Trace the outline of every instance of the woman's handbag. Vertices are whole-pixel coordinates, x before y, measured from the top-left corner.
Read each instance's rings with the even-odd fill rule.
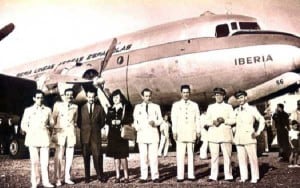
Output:
[[[121,131],[121,136],[123,139],[130,140],[135,140],[136,138],[136,132],[135,128],[130,125],[125,124],[125,125],[122,126]],[[123,120],[125,113],[125,106],[124,104],[122,118]]]
[[[136,132],[135,128],[129,125],[123,125],[122,129],[121,130],[121,136],[123,139],[130,140],[135,140],[136,138]]]

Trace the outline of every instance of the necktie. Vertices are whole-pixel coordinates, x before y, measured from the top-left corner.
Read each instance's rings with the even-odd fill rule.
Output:
[[[148,104],[146,104],[146,112],[148,115]]]
[[[242,105],[240,109],[242,112],[244,109],[244,107]]]
[[[89,108],[90,106],[89,111],[89,116],[91,119],[92,115],[92,104],[89,104]]]

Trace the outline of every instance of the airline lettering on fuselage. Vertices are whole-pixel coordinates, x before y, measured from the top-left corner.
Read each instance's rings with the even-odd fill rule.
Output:
[[[65,61],[59,63],[58,66],[66,64],[72,62],[80,63],[84,58],[84,56],[80,56],[82,57],[75,58]]]
[[[17,74],[16,76],[18,77],[22,77],[27,76],[33,73],[39,73],[47,70],[52,69],[54,68],[55,64],[50,64],[52,65],[48,65],[41,67],[40,67],[34,70],[32,70],[34,69],[23,72]]]
[[[103,51],[102,51],[90,54],[87,56],[86,60],[91,60],[101,56],[104,56],[106,52],[105,50]],[[114,53],[117,53],[122,51],[126,51],[130,49],[132,45],[133,44],[128,44],[130,45],[117,46],[115,50],[114,49]]]
[[[86,60],[91,60],[105,55],[106,51],[105,50],[103,51],[90,54],[85,58],[85,56],[78,57],[74,58],[64,61],[60,62],[57,66],[57,67],[63,65],[73,62],[80,63],[85,59]],[[19,73],[17,73],[16,77],[21,77],[28,76],[34,73],[38,73],[42,72],[46,70],[53,69],[55,66],[55,64],[50,64],[52,65],[46,65],[43,67],[38,68],[34,70],[29,70]],[[119,46],[118,45],[114,51],[116,53],[129,50],[132,46],[132,44],[128,44],[128,45]]]
[[[244,65],[249,64],[262,63],[270,61],[273,61],[273,59],[271,55],[269,54],[267,55],[257,56],[247,57],[235,58],[235,65]]]

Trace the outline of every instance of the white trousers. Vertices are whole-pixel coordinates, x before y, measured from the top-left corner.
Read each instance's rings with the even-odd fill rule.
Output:
[[[159,147],[158,154],[160,157],[163,153],[163,156],[167,156],[168,151],[169,147],[169,138],[162,135],[161,136]]]
[[[194,155],[193,151],[194,147],[194,143],[186,142],[178,142],[177,140],[176,147],[177,165],[177,179],[181,180],[184,179],[184,168],[185,162],[184,164],[186,151],[187,149],[188,159],[188,177],[189,179],[193,179],[195,178],[194,173]]]
[[[146,143],[139,143],[138,146],[139,146],[140,158],[140,165],[141,175],[140,179],[145,180],[148,178],[148,164],[150,163],[151,174],[151,178],[152,180],[157,179],[159,178],[158,165],[158,143],[150,143],[152,144]]]
[[[64,166],[63,163],[64,149],[66,148],[63,146],[58,146],[56,147],[55,156],[55,175],[56,181],[61,181],[63,176],[62,175],[62,167]],[[65,180],[70,180],[71,176],[72,175],[70,175],[73,158],[74,152],[74,147],[67,147],[66,150],[65,170]]]
[[[48,184],[49,182],[48,170],[49,158],[49,148],[47,147],[34,147],[30,146],[29,148],[31,164],[31,181],[32,187],[36,187],[40,182],[39,166],[39,162],[41,166],[41,170],[42,180],[43,184]]]
[[[259,178],[259,168],[257,156],[257,148],[256,144],[249,144],[245,145],[237,145],[237,152],[239,164],[240,172],[241,176],[241,180],[247,180],[248,178],[248,163],[247,158],[249,158],[250,165],[251,171],[251,177],[252,181],[257,181]]]
[[[209,142],[209,147],[211,155],[211,173],[209,179],[217,180],[219,171],[219,156],[220,146],[223,154],[224,164],[224,170],[225,180],[229,180],[233,179],[232,172],[231,162],[232,144],[230,143],[217,143]]]
[[[200,148],[200,158],[202,159],[206,159],[207,157],[208,143],[208,141],[206,140],[204,141],[203,142]]]

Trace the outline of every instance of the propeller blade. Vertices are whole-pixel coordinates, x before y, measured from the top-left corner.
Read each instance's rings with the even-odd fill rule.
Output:
[[[118,39],[114,38],[111,43],[110,46],[106,52],[105,56],[102,62],[101,63],[100,69],[99,70],[99,74],[98,76],[100,77],[103,71],[107,65],[109,60],[111,57],[116,47],[117,41],[117,40]]]
[[[15,27],[13,23],[11,23],[7,25],[0,29],[0,41],[3,39],[13,31]]]

